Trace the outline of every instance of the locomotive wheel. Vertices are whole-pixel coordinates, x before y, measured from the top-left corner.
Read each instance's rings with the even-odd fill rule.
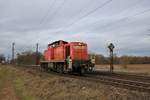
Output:
[[[64,73],[64,67],[62,65],[58,65],[60,66],[57,66],[57,72],[62,73]]]
[[[60,70],[59,73],[64,73],[64,71],[63,66],[60,66]]]
[[[89,70],[91,73],[93,71],[93,67],[90,67]]]
[[[45,71],[45,63],[42,63],[40,67],[41,72],[42,71]]]
[[[44,71],[47,72],[48,72],[48,64],[46,62],[44,65]]]
[[[80,69],[80,75],[83,75],[85,72],[85,70],[82,66]]]

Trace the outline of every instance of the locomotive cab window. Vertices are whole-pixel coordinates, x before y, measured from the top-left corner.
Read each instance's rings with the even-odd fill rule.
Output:
[[[74,45],[73,48],[76,49],[86,49],[86,46],[84,45]]]

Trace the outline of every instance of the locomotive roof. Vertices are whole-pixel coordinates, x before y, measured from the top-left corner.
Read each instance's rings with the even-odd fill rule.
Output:
[[[58,41],[53,42],[47,45],[50,46],[55,44],[59,44],[61,41],[63,44],[67,44],[68,42],[62,40],[58,40]]]

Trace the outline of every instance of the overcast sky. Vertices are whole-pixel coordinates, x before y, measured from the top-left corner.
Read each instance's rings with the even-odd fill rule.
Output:
[[[108,56],[107,46],[110,42],[114,43],[116,47],[114,52],[118,55],[131,55],[146,56],[150,56],[150,0],[0,0],[0,53],[5,53],[6,56],[11,54],[11,46],[12,42],[15,42],[16,49],[15,53],[20,52],[27,50],[35,50],[35,44],[38,42],[40,46],[40,51],[43,51],[47,46],[47,44],[56,40],[77,41],[82,41],[88,43],[89,51],[104,54],[102,55]]]

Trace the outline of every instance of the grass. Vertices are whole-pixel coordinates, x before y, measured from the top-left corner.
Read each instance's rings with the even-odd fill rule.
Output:
[[[19,79],[17,79],[13,82],[16,84],[14,84],[15,86],[15,90],[16,94],[20,99],[21,100],[36,100],[35,97],[32,96],[28,94],[28,93],[25,88],[23,80],[18,78]]]
[[[145,93],[142,93],[125,89],[113,87],[114,86],[105,85],[100,83],[90,82],[78,79],[63,77],[46,73],[35,71],[37,70],[32,70],[19,68],[10,66],[8,67],[2,68],[0,65],[0,81],[2,77],[5,80],[11,80],[11,84],[13,85],[13,93],[16,95],[17,99],[9,99],[1,98],[0,96],[0,100],[47,100],[150,100],[150,98],[149,94]],[[12,96],[8,94],[10,97]],[[9,83],[7,86],[10,85]]]
[[[10,89],[14,89],[10,91],[12,91],[15,92],[11,94],[13,94],[20,100],[36,100],[35,97],[30,95],[26,88],[24,84],[24,81],[22,77],[21,76],[17,76],[15,72],[13,70],[6,67],[1,67],[0,70],[0,93],[2,100],[4,96],[2,95],[3,93],[3,88],[7,88],[6,87]],[[13,86],[10,88],[8,87]]]
[[[150,64],[128,64],[125,69],[122,65],[114,65],[114,71],[119,72],[125,72],[134,73],[146,75],[150,75]],[[96,69],[102,70],[106,71],[104,70],[109,70],[110,66],[109,68],[109,65],[96,65]]]
[[[9,80],[10,76],[10,74],[9,70],[8,70],[5,68],[0,68],[0,90],[1,90],[6,81]]]

